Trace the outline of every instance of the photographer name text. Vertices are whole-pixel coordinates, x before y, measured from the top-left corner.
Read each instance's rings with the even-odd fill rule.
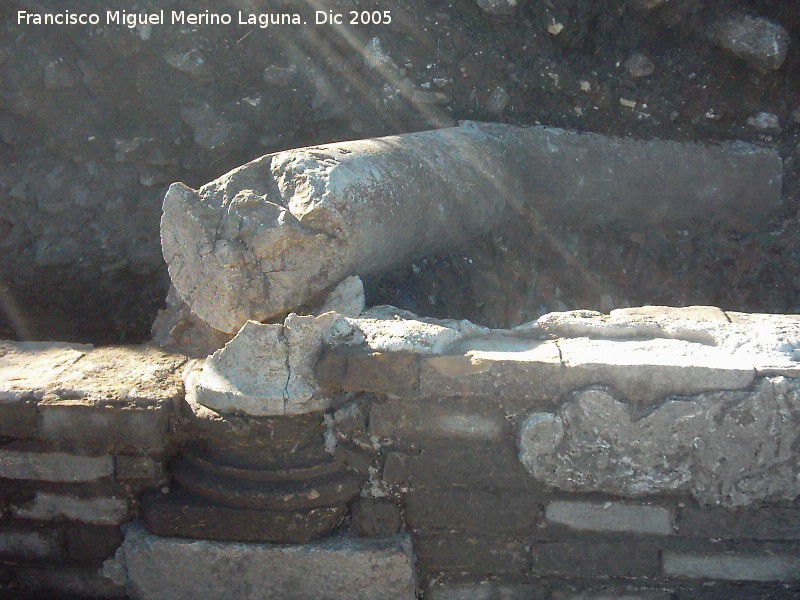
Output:
[[[271,26],[313,25],[389,25],[392,19],[391,11],[351,11],[345,12],[323,11],[315,11],[312,19],[302,13],[251,13],[240,11],[234,15],[229,13],[176,11],[168,11],[162,10],[150,13],[133,13],[122,10],[108,10],[103,13],[84,13],[68,11],[41,13],[18,10],[16,16],[17,25],[55,25],[59,26],[92,25],[111,25],[124,26],[132,29],[143,26],[175,25],[190,26],[217,26],[238,25],[253,26],[265,29]]]

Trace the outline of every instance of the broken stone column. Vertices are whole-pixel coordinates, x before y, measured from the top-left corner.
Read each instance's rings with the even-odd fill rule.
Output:
[[[351,274],[368,275],[398,266],[414,258],[456,246],[491,229],[515,214],[523,213],[535,223],[639,227],[668,222],[698,230],[720,225],[737,230],[753,229],[766,223],[780,209],[782,164],[777,152],[742,143],[707,146],[672,142],[620,139],[543,127],[522,128],[495,124],[464,123],[460,127],[292,150],[258,158],[195,191],[182,184],[172,184],[165,198],[162,222],[162,248],[175,289],[193,312],[210,326],[225,333],[235,333],[248,320],[266,321],[318,300],[324,292]]]

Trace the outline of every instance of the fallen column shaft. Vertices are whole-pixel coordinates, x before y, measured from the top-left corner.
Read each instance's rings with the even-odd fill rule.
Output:
[[[227,174],[196,191],[181,184],[171,186],[165,198],[162,225],[162,247],[176,291],[196,315],[216,329],[233,334],[249,319],[266,320],[305,305],[350,274],[371,274],[397,266],[419,256],[451,248],[489,230],[520,211],[532,211],[542,223],[640,227],[668,221],[706,227],[720,224],[733,229],[751,229],[769,220],[780,205],[782,163],[776,152],[741,143],[705,146],[659,141],[635,141],[541,127],[523,128],[491,124],[466,123],[455,128],[299,149],[264,156]]]

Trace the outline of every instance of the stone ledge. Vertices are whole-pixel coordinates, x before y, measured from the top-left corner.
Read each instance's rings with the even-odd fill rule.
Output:
[[[105,573],[119,575],[121,565],[126,573],[126,588],[140,600],[229,600],[245,590],[258,590],[258,596],[281,600],[310,600],[319,598],[322,590],[329,600],[414,600],[417,584],[411,540],[406,534],[372,539],[338,537],[303,545],[281,545],[199,541],[153,536],[134,523],[128,530],[123,546],[115,561],[106,564]]]
[[[317,375],[329,388],[423,398],[448,397],[483,397],[510,411],[551,405],[560,402],[568,392],[594,385],[614,387],[628,403],[655,406],[671,395],[693,395],[710,391],[747,389],[757,376],[773,375],[800,376],[800,363],[794,349],[800,348],[800,320],[790,315],[728,315],[715,307],[645,307],[614,311],[609,315],[588,311],[553,313],[512,330],[492,331],[464,322],[426,319],[389,307],[381,307],[356,318],[338,319],[333,325]],[[384,369],[394,355],[404,367],[400,369]]]
[[[96,348],[86,345],[45,342],[20,342],[0,341],[0,435],[21,439],[39,438],[43,440],[103,447],[112,450],[161,452],[166,449],[171,409],[184,392],[180,371],[186,360],[184,356],[171,355],[149,346],[110,347]]]

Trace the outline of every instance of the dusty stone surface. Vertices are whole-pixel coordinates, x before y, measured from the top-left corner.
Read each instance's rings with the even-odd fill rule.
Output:
[[[795,453],[800,415],[800,383],[776,376],[760,380],[751,391],[713,392],[691,397],[669,399],[650,413],[640,416],[630,404],[620,401],[605,389],[591,389],[577,393],[563,405],[558,414],[563,432],[546,445],[536,439],[543,419],[537,414],[520,426],[518,442],[520,459],[528,472],[541,482],[569,491],[601,491],[624,496],[637,497],[659,492],[687,491],[701,503],[731,506],[744,506],[764,500],[794,500],[800,493],[800,472]]]
[[[720,222],[735,228],[751,228],[781,206],[782,163],[776,152],[744,144],[705,146],[656,141],[641,142],[543,127],[519,128],[493,124],[466,123],[454,128],[300,149],[260,157],[195,191],[182,184],[172,184],[164,200],[161,242],[172,281],[180,297],[211,327],[231,334],[249,319],[265,321],[312,302],[350,274],[373,275],[422,255],[453,248],[529,207],[545,222],[567,223],[591,213],[598,225],[616,224],[634,227],[689,219],[703,227]],[[481,161],[462,160],[478,150]],[[759,211],[753,210],[753,196],[760,198]],[[636,197],[635,203],[621,201]]]
[[[651,405],[670,395],[691,395],[703,391],[747,388],[752,383],[756,373],[751,359],[746,356],[733,356],[724,349],[680,340],[655,339],[651,340],[595,340],[588,338],[563,338],[557,342],[565,368],[563,377],[568,381],[568,388],[575,389],[597,383],[604,383],[619,391],[624,398],[645,405]]]
[[[533,323],[520,326],[514,331],[534,333],[538,331],[558,337],[583,337],[602,340],[619,339],[673,339],[702,345],[713,354],[721,352],[730,354],[729,364],[751,365],[759,375],[778,374],[794,377],[800,375],[797,350],[800,346],[800,318],[796,315],[779,315],[725,312],[715,307],[696,306],[681,308],[654,306],[612,310],[608,315],[594,311],[575,311],[545,315]]]
[[[723,18],[712,26],[709,33],[712,40],[725,50],[746,61],[758,70],[764,73],[780,68],[784,61],[788,51],[790,38],[788,32],[780,24],[765,18],[739,14]]]
[[[31,342],[23,343],[3,341],[0,346],[0,400],[4,403],[29,397],[39,399],[43,396],[47,385],[72,368],[74,364],[92,350],[92,346],[61,343],[51,343]]]
[[[0,402],[22,399],[32,399],[46,405],[77,404],[96,407],[148,407],[170,402],[180,395],[182,388],[179,371],[186,359],[181,356],[170,355],[147,346],[113,347],[95,348],[91,346],[48,342],[18,342],[2,341],[0,345]]]
[[[642,405],[655,405],[668,395],[692,395],[706,391],[748,388],[758,375],[800,376],[800,319],[792,315],[763,315],[727,314],[716,307],[647,307],[613,310],[609,315],[588,310],[551,314],[511,330],[487,330],[462,321],[420,319],[410,313],[385,306],[365,312],[359,319],[338,318],[326,339],[327,350],[318,368],[318,376],[332,389],[386,393],[408,397],[492,397],[511,412],[556,404],[570,391],[593,385],[609,385],[627,399]]]
[[[226,600],[247,590],[257,590],[259,595],[274,598],[317,599],[323,589],[326,598],[348,600],[411,600],[415,599],[416,579],[411,539],[405,535],[366,539],[360,538],[334,537],[321,542],[298,546],[197,541],[156,537],[135,525],[128,530],[122,550],[116,558],[125,568],[128,595],[137,600],[192,600],[200,595],[209,600]],[[106,572],[113,572],[114,565],[107,562]],[[231,571],[236,573],[235,581],[230,578]]]
[[[425,355],[432,354],[440,354],[461,340],[490,332],[489,330],[466,321],[443,320],[420,318],[413,313],[388,306],[380,306],[369,309],[356,319],[344,317],[337,319],[326,336],[326,342],[334,345],[351,346],[364,346],[373,352],[405,352]]]
[[[337,317],[336,313],[329,312],[317,317],[290,314],[283,324],[262,324],[249,320],[227,345],[207,358],[201,371],[191,382],[197,402],[220,413],[239,413],[253,416],[294,415],[323,410],[332,406],[333,399],[318,392],[318,385],[314,371],[322,346],[324,336]]]

